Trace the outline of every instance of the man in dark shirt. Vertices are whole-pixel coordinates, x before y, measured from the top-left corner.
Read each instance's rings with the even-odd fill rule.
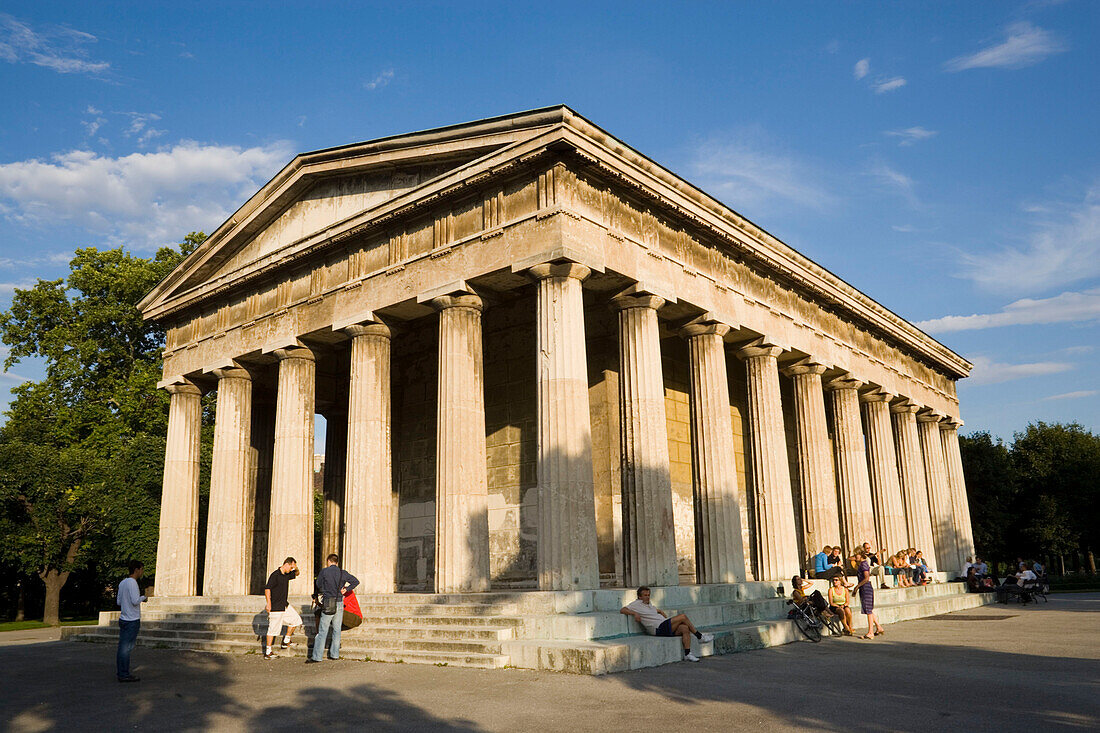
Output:
[[[339,656],[343,611],[343,597],[360,583],[358,579],[340,568],[338,554],[329,554],[326,560],[326,566],[318,575],[315,582],[315,602],[321,605],[322,610],[310,657],[306,663],[321,663],[330,628],[332,632],[332,638],[329,650],[330,659],[337,660]],[[324,604],[327,599],[335,600],[335,614],[324,614]]]
[[[295,629],[303,623],[300,615],[294,607],[288,603],[289,582],[299,574],[296,561],[293,557],[288,557],[269,577],[265,588],[266,610],[270,616],[264,651],[264,659],[271,659],[275,657],[273,646],[274,639],[280,632],[285,623],[287,630],[281,644],[281,649],[297,646],[291,639]]]
[[[813,577],[818,578],[825,579],[831,582],[832,577],[836,575],[843,575],[843,569],[836,564],[830,563],[831,554],[834,549],[830,546],[825,546],[820,553],[814,555],[813,559],[814,567]]]

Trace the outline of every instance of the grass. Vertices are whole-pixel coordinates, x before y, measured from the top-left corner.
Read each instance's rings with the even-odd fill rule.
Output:
[[[49,626],[40,621],[34,620],[21,621],[0,622],[0,632],[48,628]],[[93,625],[99,622],[97,618],[82,618],[80,619],[68,619],[61,622],[61,626],[70,626]]]

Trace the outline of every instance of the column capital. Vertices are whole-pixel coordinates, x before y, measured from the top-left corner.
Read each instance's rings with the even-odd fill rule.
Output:
[[[290,347],[276,349],[271,352],[280,361],[295,359],[299,359],[311,361],[315,361],[315,356],[312,350],[303,346],[292,346]]]
[[[390,328],[387,324],[380,322],[366,322],[357,324],[350,324],[339,329],[342,333],[346,334],[354,338],[362,336],[373,336],[387,338],[392,338],[392,332]]]
[[[251,373],[246,369],[240,366],[229,366],[214,369],[208,372],[216,377],[219,381],[223,379],[242,379],[251,381],[252,377]]]
[[[939,423],[944,417],[943,415],[933,411],[933,412],[918,413],[916,418],[918,422],[927,423]]]
[[[875,403],[882,402],[889,403],[894,396],[888,393],[881,391],[862,393],[859,396],[859,400],[864,403]]]
[[[575,279],[583,281],[591,274],[591,269],[583,264],[569,261],[557,261],[537,264],[527,269],[526,273],[537,280],[560,277]]]
[[[956,430],[964,425],[963,421],[959,418],[948,416],[940,420],[940,428],[943,430]]]
[[[195,384],[189,380],[183,379],[160,385],[166,391],[170,394],[180,394],[197,395],[201,396],[202,390]]]
[[[688,339],[695,336],[706,335],[717,335],[723,338],[731,329],[731,327],[714,319],[705,319],[700,318],[692,321],[680,327],[678,332],[681,337]]]
[[[639,293],[635,294],[623,294],[615,296],[610,301],[613,308],[619,311],[635,308],[647,308],[655,310],[660,308],[665,302],[665,299],[659,296],[645,293]]]
[[[847,389],[858,389],[867,383],[857,379],[849,375],[837,377],[829,380],[823,384],[823,388],[828,391],[833,391]]]
[[[785,350],[781,347],[770,342],[762,338],[753,341],[737,349],[735,353],[740,359],[745,360],[757,357],[771,357],[776,358]]]
[[[783,368],[780,372],[789,377],[811,374],[822,375],[828,368],[823,364],[806,360]]]
[[[470,309],[480,312],[484,311],[484,300],[479,296],[469,292],[456,292],[456,293],[434,297],[430,301],[430,305],[438,311],[454,308]]]
[[[921,408],[921,406],[907,401],[891,404],[890,409],[892,413],[907,413],[916,414]]]

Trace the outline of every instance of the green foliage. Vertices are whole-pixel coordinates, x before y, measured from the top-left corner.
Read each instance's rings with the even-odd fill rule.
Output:
[[[1088,551],[1100,545],[1100,438],[1077,424],[1051,424],[1037,422],[1016,435],[1011,449],[985,432],[963,437],[960,442],[977,549],[980,555],[1010,559],[1017,556],[1050,557]]]
[[[981,432],[966,436],[960,436],[960,449],[962,454],[965,480],[971,512],[975,543],[979,556],[1006,557],[1017,550],[1007,545],[1003,529],[1012,522],[1018,489],[1014,467],[1009,449],[999,438],[995,438],[987,432]]]
[[[5,368],[29,357],[44,361],[46,378],[17,386],[0,437],[0,526],[3,532],[0,554],[8,564],[41,575],[50,568],[63,574],[87,564],[90,557],[107,582],[116,579],[130,557],[142,558],[151,574],[155,557],[168,398],[156,385],[161,373],[162,327],[144,321],[136,304],[206,238],[203,233],[192,233],[176,248],[162,248],[151,258],[136,257],[120,248],[101,251],[92,247],[76,250],[66,279],[40,280],[28,289],[16,289],[10,309],[0,315],[0,338],[10,349]]]

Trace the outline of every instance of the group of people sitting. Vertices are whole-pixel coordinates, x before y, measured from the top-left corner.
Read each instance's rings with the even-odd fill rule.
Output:
[[[962,569],[963,576],[970,592],[997,592],[999,601],[1006,602],[1010,598],[1016,597],[1025,602],[1029,600],[1033,592],[1044,585],[1046,576],[1045,567],[1040,563],[1018,558],[1015,564],[1015,572],[1007,574],[1002,582],[998,585],[996,576],[990,574],[989,566],[979,558],[972,559],[968,557]]]
[[[821,552],[813,556],[813,577],[831,581],[834,576],[858,576],[859,554],[865,555],[870,565],[872,576],[877,578],[882,589],[890,588],[886,581],[886,575],[894,576],[895,586],[906,587],[924,585],[928,583],[932,571],[924,557],[923,552],[914,548],[903,549],[892,555],[886,556],[884,562],[880,562],[880,556],[878,552],[873,551],[869,542],[864,542],[845,558],[841,557],[842,549],[838,546],[824,546]]]

